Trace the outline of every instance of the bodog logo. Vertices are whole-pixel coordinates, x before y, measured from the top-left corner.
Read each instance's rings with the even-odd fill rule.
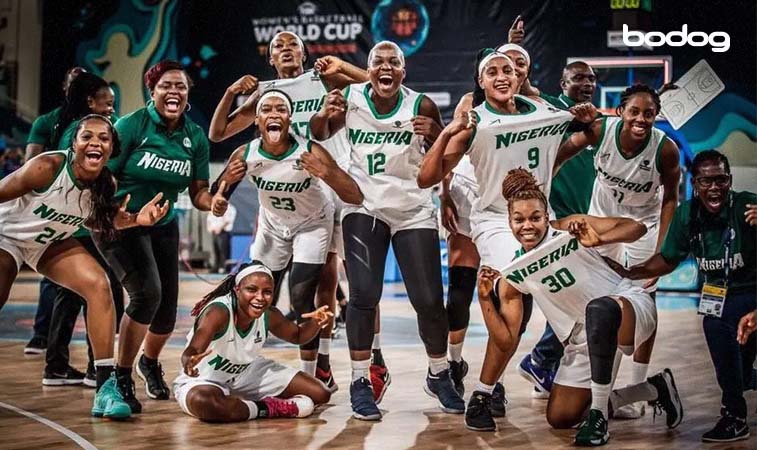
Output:
[[[385,40],[392,41],[399,45],[406,57],[411,55],[421,48],[427,37],[430,22],[426,8],[419,0],[382,0],[376,8],[373,13],[371,26],[374,42]]]

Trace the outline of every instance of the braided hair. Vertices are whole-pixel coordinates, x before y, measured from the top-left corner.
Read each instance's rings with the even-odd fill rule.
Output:
[[[616,115],[621,116],[622,111],[626,106],[631,97],[637,94],[649,94],[654,102],[656,109],[656,113],[660,113],[661,107],[659,94],[652,88],[644,84],[638,83],[640,84],[635,84],[627,88],[622,92],[619,105],[616,109]]]
[[[54,126],[50,142],[55,146],[59,145],[59,142],[68,126],[73,122],[92,112],[88,104],[89,98],[94,98],[101,89],[108,89],[109,85],[105,80],[98,76],[88,72],[82,72],[72,81],[67,91],[66,95],[59,118]]]
[[[97,178],[84,186],[90,191],[90,212],[84,223],[86,227],[101,234],[105,240],[112,241],[117,237],[118,233],[113,223],[120,206],[114,199],[116,191],[115,179],[107,166],[103,166]],[[89,114],[79,120],[74,135],[74,143],[84,124],[89,121],[98,120],[107,124],[111,137],[111,158],[118,156],[120,152],[120,143],[117,132],[109,119],[101,115]]]
[[[537,199],[543,204],[546,211],[548,202],[546,197],[540,188],[538,182],[529,171],[521,167],[509,171],[502,184],[502,193],[508,204],[508,211],[512,208],[513,203],[518,200],[524,200]]]

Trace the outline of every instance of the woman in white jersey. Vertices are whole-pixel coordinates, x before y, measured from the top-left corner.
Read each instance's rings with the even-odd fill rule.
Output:
[[[447,323],[444,308],[436,214],[430,190],[417,188],[415,179],[424,149],[424,142],[431,144],[441,129],[441,120],[438,109],[430,99],[403,86],[405,74],[404,55],[396,44],[384,41],[375,45],[369,54],[368,63],[369,82],[348,87],[344,94],[336,90],[329,93],[323,109],[310,120],[311,130],[316,138],[326,139],[345,127],[348,133],[351,151],[350,173],[360,186],[365,198],[361,206],[345,206],[343,221],[343,230],[350,295],[348,309],[347,332],[352,364],[351,402],[355,418],[376,421],[382,417],[372,393],[369,371],[374,320],[383,285],[383,270],[388,249],[391,242],[401,270],[410,301],[417,312],[419,330],[429,361],[425,391],[438,399],[444,412],[463,413],[464,403],[450,380],[447,359]]]
[[[562,157],[557,150],[564,133],[570,128],[572,114],[546,105],[538,100],[517,95],[519,85],[514,63],[507,55],[492,50],[478,65],[479,83],[485,91],[485,101],[470,112],[476,116],[476,121],[469,121],[459,117],[447,126],[425,157],[418,176],[418,185],[422,187],[434,185],[447,176],[463,157],[467,153],[473,166],[479,193],[472,207],[471,216],[472,237],[481,258],[481,264],[501,269],[512,260],[518,247],[517,241],[509,229],[507,208],[499,187],[506,172],[514,167],[527,167],[548,190],[553,175],[561,163]],[[504,415],[504,389],[496,384],[502,375],[509,356],[501,352],[489,339],[477,390],[496,392],[494,408],[497,415]],[[586,120],[593,119],[593,106],[577,108],[576,113]],[[530,302],[526,302],[529,314],[524,315],[523,332],[530,316]]]
[[[626,89],[621,95],[620,104],[616,111],[619,117],[606,117],[596,120],[587,132],[574,134],[564,145],[570,152],[589,144],[597,149],[594,160],[597,176],[592,193],[589,214],[601,216],[631,217],[647,225],[648,232],[639,240],[603,248],[602,252],[627,268],[645,261],[658,252],[677,207],[680,172],[679,151],[675,143],[653,125],[660,108],[659,96],[654,90],[642,84],[637,84]],[[653,333],[650,338],[633,356],[631,384],[645,380],[655,337]],[[616,417],[635,418],[643,414],[643,402],[615,412]],[[645,287],[653,300],[656,293],[656,279],[635,282]]]
[[[236,150],[230,158],[227,168],[241,164],[247,168],[246,172],[258,192],[260,207],[257,232],[252,252],[253,260],[261,262],[272,269],[278,281],[292,257],[292,270],[289,278],[292,304],[298,315],[312,311],[315,307],[313,302],[321,271],[327,259],[333,230],[334,208],[329,188],[333,189],[345,202],[360,204],[363,197],[356,183],[336,163],[327,151],[319,144],[290,132],[293,105],[287,95],[277,89],[265,92],[257,103],[256,120],[261,136]],[[315,362],[318,339],[301,345],[301,359]],[[225,208],[214,209],[214,215],[224,214]],[[225,191],[225,181],[221,181],[219,192]]]
[[[109,158],[120,151],[117,135],[108,119],[98,115],[88,115],[80,120],[75,131],[72,149],[41,154],[27,162],[22,168],[0,181],[0,308],[7,301],[11,287],[23,263],[60,285],[78,294],[86,300],[89,313],[86,317],[88,333],[95,359],[97,386],[92,412],[96,417],[125,418],[132,414],[116,387],[113,356],[115,329],[115,314],[110,286],[106,273],[93,256],[76,240],[69,237],[81,226],[96,230],[109,239],[117,238],[116,230],[136,226],[152,226],[168,212],[168,206],[156,206],[162,195],[158,194],[136,214],[126,212],[127,197],[122,205],[114,204],[115,182],[110,172],[105,166]]]
[[[187,346],[181,356],[183,370],[174,382],[175,397],[184,412],[207,422],[234,422],[264,418],[287,417],[305,417],[311,414],[315,404],[327,403],[331,394],[323,384],[310,375],[261,356],[261,351],[269,333],[288,342],[302,344],[313,340],[328,323],[333,315],[326,305],[302,316],[309,319],[299,325],[290,321],[272,304],[274,287],[273,274],[266,266],[254,264],[242,266],[237,274],[230,275],[215,289],[204,297],[192,310],[192,315],[197,316],[194,327],[187,335]]]
[[[557,336],[566,346],[554,383],[547,408],[547,420],[554,428],[570,428],[581,422],[575,438],[575,444],[586,446],[604,445],[608,440],[608,403],[615,408],[636,400],[650,401],[666,411],[668,427],[674,428],[681,422],[683,412],[671,372],[667,369],[642,383],[611,393],[616,355],[619,351],[629,354],[646,340],[655,329],[656,311],[652,301],[642,290],[617,274],[605,263],[597,247],[620,242],[634,242],[646,232],[644,224],[628,218],[573,215],[550,222],[547,199],[533,175],[523,168],[510,170],[502,185],[502,194],[507,202],[511,229],[521,246],[518,258],[501,271],[483,267],[479,280],[479,300],[487,327],[496,345],[505,353],[512,354],[517,346],[524,308],[523,295],[532,294]],[[486,393],[474,392],[466,416],[466,425],[477,430],[494,430],[494,422],[488,414]]]
[[[256,106],[261,93],[273,88],[283,91],[292,99],[291,129],[294,134],[310,139],[309,118],[319,110],[328,91],[335,88],[340,89],[350,84],[367,80],[366,71],[333,56],[325,56],[315,60],[314,69],[305,70],[308,54],[307,49],[299,36],[289,31],[281,31],[271,39],[268,50],[269,62],[276,72],[277,78],[269,81],[260,81],[252,75],[243,76],[228,88],[218,105],[211,122],[209,136],[212,141],[217,142],[227,139],[248,128],[254,123]],[[343,258],[340,216],[342,204],[337,197],[333,195],[334,211],[334,225],[328,257],[320,275],[315,298],[318,305],[328,305],[334,311],[338,276],[338,256]],[[326,327],[321,334],[321,340],[308,345],[317,345],[319,355],[316,362],[315,350],[311,349],[301,355],[303,370],[320,379],[334,392],[338,389],[331,372],[328,354],[330,349],[332,327]],[[341,133],[326,141],[320,142],[343,169],[350,162],[345,133]],[[251,94],[243,104],[232,112],[232,104],[239,94]],[[241,162],[229,167],[231,173],[241,174],[245,171]],[[234,187],[229,185],[229,196]],[[277,287],[281,277],[277,276]]]

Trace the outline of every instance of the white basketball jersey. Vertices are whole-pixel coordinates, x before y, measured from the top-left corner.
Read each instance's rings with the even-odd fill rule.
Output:
[[[530,171],[541,185],[542,190],[548,198],[556,155],[564,135],[572,118],[570,113],[516,94],[516,101],[520,108],[527,108],[527,111],[517,114],[505,114],[497,111],[486,101],[472,110],[478,115],[478,123],[467,152],[473,165],[478,187],[479,198],[472,208],[479,213],[484,211],[507,214],[507,205],[502,193],[502,183],[509,170],[521,167]]]
[[[521,293],[532,295],[560,340],[564,341],[568,338],[575,323],[585,323],[585,309],[590,300],[600,297],[612,295],[630,287],[630,282],[624,279],[610,268],[595,249],[583,247],[577,240],[567,232],[554,230],[550,228],[541,243],[535,248],[518,257],[502,271],[502,281],[506,281]]]
[[[299,159],[302,154],[309,151],[310,141],[297,135],[289,134],[291,149],[279,156],[275,156],[262,149],[262,138],[255,139],[247,145],[244,156],[247,166],[247,174],[258,191],[260,205],[268,215],[285,226],[296,226],[322,212],[331,201],[330,194],[326,191],[327,187],[300,166]]]
[[[658,222],[662,198],[660,163],[659,159],[662,147],[668,138],[662,130],[652,128],[649,138],[645,144],[635,156],[627,157],[620,151],[620,135],[623,124],[622,119],[617,117],[606,117],[601,140],[598,146],[594,161],[597,177],[593,190],[590,211],[599,216],[621,216],[630,217],[648,222]]]
[[[80,190],[75,183],[72,165],[74,154],[69,150],[46,152],[46,156],[54,154],[64,155],[64,159],[50,186],[43,190],[34,190],[16,199],[0,204],[0,237],[22,248],[39,248],[64,239],[70,236],[83,225],[90,212],[90,190]]]
[[[284,92],[292,99],[293,109],[290,128],[293,132],[307,139],[311,139],[309,122],[312,116],[320,110],[328,91],[319,76],[312,70],[308,70],[299,76],[291,79],[279,79],[260,82],[257,90],[261,94],[270,89],[276,89]],[[346,131],[341,130],[325,141],[318,141],[332,156],[340,167],[345,168],[349,165],[349,149]]]
[[[209,355],[202,359],[196,367],[199,372],[199,379],[211,381],[221,384],[230,384],[234,382],[234,378],[243,373],[260,354],[268,334],[267,323],[269,311],[267,311],[259,318],[254,321],[248,330],[238,330],[235,325],[236,305],[237,299],[230,293],[224,296],[214,299],[203,308],[203,313],[212,305],[221,305],[229,310],[229,322],[222,335],[214,337],[208,347],[212,351]],[[195,331],[193,326],[187,336],[187,343],[191,342]],[[180,377],[187,376],[181,371]]]
[[[475,169],[470,160],[470,158],[466,153],[461,159],[458,163],[453,170],[454,174],[461,177],[465,179],[466,182],[478,189],[476,181]]]
[[[370,97],[370,82],[351,85],[346,92],[348,106],[346,117],[346,126],[351,152],[350,174],[360,187],[364,195],[363,208],[383,218],[391,218],[402,221],[405,215],[417,216],[417,211],[427,209],[431,217],[434,213],[434,207],[431,196],[431,189],[420,189],[417,184],[417,176],[424,154],[423,137],[414,134],[411,119],[416,115],[423,95],[402,86],[397,106],[389,113],[382,115],[377,112]]]

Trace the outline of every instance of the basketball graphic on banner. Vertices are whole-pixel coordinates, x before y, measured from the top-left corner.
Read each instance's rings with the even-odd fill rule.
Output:
[[[428,34],[429,24],[429,18],[426,8],[421,2],[414,0],[383,0],[375,9],[372,17],[371,26],[373,37],[375,42],[387,40],[397,43],[403,51],[406,56],[411,55],[423,46]]]

